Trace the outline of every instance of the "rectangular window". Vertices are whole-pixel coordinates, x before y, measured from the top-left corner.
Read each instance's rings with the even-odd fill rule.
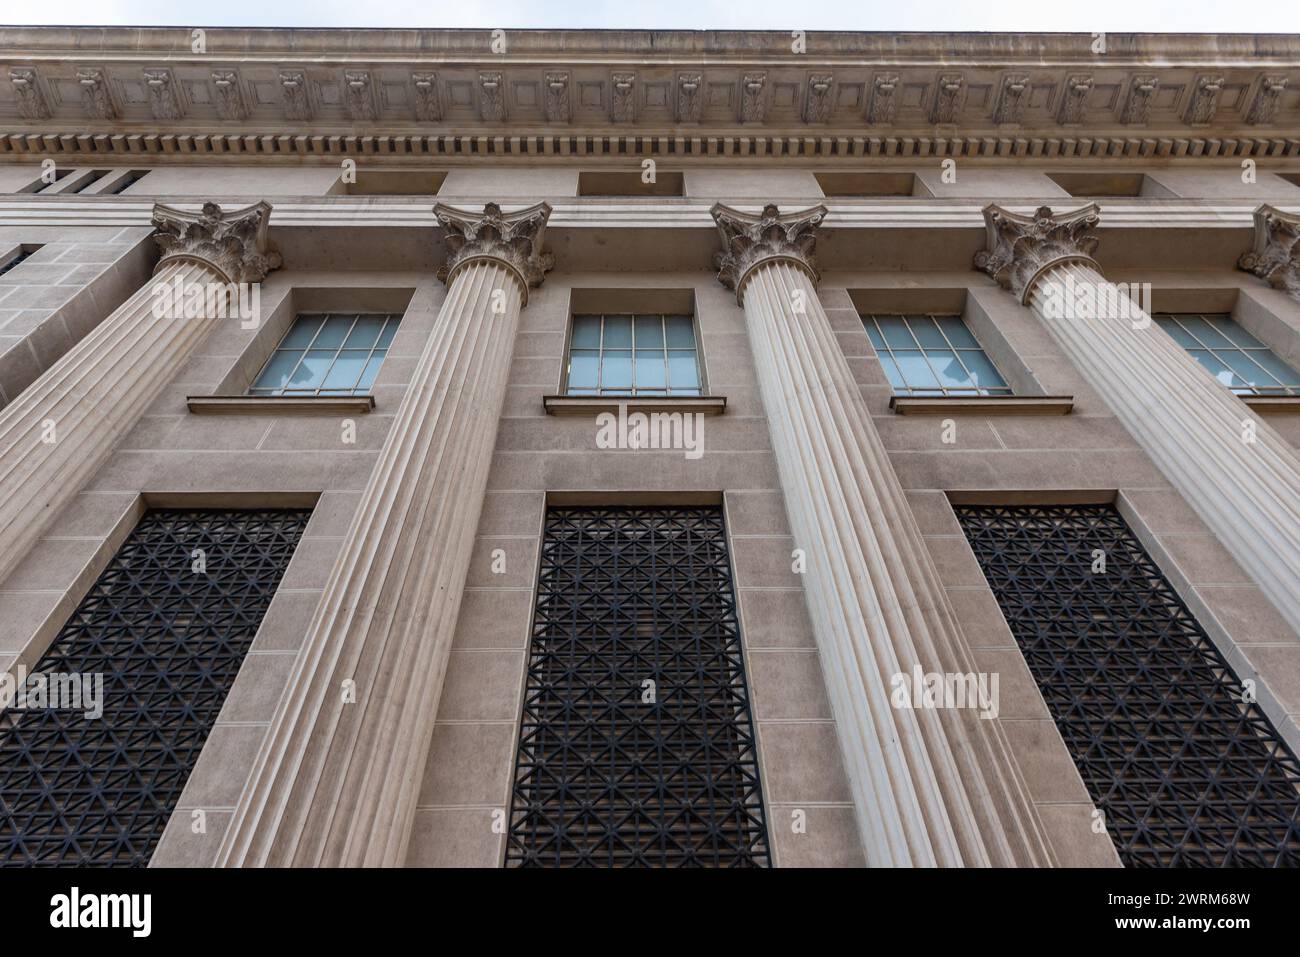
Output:
[[[1300,395],[1300,374],[1284,362],[1267,347],[1225,314],[1180,314],[1154,314],[1155,321],[1222,383],[1241,396]]]
[[[682,196],[684,181],[682,172],[656,170],[653,182],[645,182],[641,168],[630,171],[579,171],[578,196],[628,197],[639,196],[653,197]]]
[[[123,193],[142,179],[151,171],[146,169],[144,170],[131,170],[110,189],[105,192],[111,195],[115,195]]]
[[[850,197],[914,196],[917,192],[915,174],[908,172],[830,172],[814,174],[823,193],[827,198]]]
[[[956,507],[958,519],[1090,795],[1126,867],[1300,866],[1300,763],[1112,505]]]
[[[769,866],[769,852],[757,757],[722,510],[717,507],[551,508],[547,513],[515,771],[506,866]]]
[[[1011,395],[1012,391],[958,315],[920,315],[868,314],[862,317],[869,337],[895,393],[899,395],[937,396]]]
[[[77,183],[66,192],[75,193],[81,193],[102,180],[109,172],[109,170],[90,170],[83,174]]]
[[[1172,198],[1174,194],[1141,173],[1110,172],[1106,173],[1062,172],[1046,174],[1048,178],[1072,196],[1081,198],[1104,197],[1143,197]]]
[[[36,250],[40,249],[42,244],[23,245],[14,250],[0,262],[0,276],[5,275],[33,255]]]
[[[56,187],[72,172],[72,168],[56,168],[54,172],[54,177],[52,181],[47,181],[44,175],[35,183],[24,189],[23,192],[40,193],[52,193]]]
[[[74,680],[102,680],[101,716],[87,717],[84,697],[77,708],[64,700],[10,707],[0,714],[0,866],[146,866],[213,726],[310,516],[310,510],[153,510],[140,521],[30,673],[28,685],[71,688]],[[195,550],[201,551],[207,567],[200,573],[193,569]]]
[[[416,195],[432,196],[437,194],[446,177],[446,172],[416,169],[408,170],[375,170],[363,167],[356,170],[355,182],[339,184],[339,191],[349,195],[375,195],[379,196]]]
[[[300,314],[249,389],[251,395],[287,396],[352,396],[369,394],[402,317],[395,314]]]
[[[568,395],[620,395],[633,396],[702,395],[701,379],[693,318],[688,315],[577,315],[573,319],[566,387]]]

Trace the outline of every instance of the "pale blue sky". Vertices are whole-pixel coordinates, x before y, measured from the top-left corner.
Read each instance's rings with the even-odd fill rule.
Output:
[[[213,0],[62,0],[55,4],[8,0],[0,14],[0,23],[100,25],[555,28],[593,28],[843,30],[929,30],[1119,32],[1300,32],[1300,4],[1271,0],[1260,3],[1190,0],[1008,0],[993,2],[962,0],[816,0],[807,3],[788,0],[493,0]]]

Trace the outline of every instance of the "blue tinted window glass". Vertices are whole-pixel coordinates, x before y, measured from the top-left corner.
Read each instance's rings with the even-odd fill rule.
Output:
[[[665,354],[661,351],[636,350],[635,384],[638,391],[645,389],[663,389],[666,384],[666,371]]]
[[[977,341],[959,316],[941,316],[936,319],[951,343],[953,347],[961,349],[968,348],[974,349],[980,347]]]
[[[304,315],[297,318],[290,330],[281,343],[279,348],[290,349],[304,349],[309,345],[319,329],[324,318],[320,316],[308,316]]]
[[[672,389],[691,389],[700,387],[696,357],[694,352],[674,351],[669,353],[669,383]]]
[[[593,350],[573,353],[570,358],[569,377],[569,389],[595,389],[598,384],[599,362],[599,353]]]
[[[349,315],[329,315],[312,345],[312,349],[337,349],[341,347],[356,317]]]
[[[606,316],[604,322],[604,337],[603,346],[606,350],[613,349],[631,349],[633,344],[632,335],[632,318],[628,316]]]
[[[288,383],[290,375],[302,356],[302,351],[296,350],[278,350],[272,357],[260,375],[254,386],[258,389],[277,389],[282,388]]]
[[[637,316],[635,320],[635,345],[638,350],[647,349],[662,349],[664,344],[664,326],[662,317],[655,315],[649,316]]]
[[[667,342],[667,347],[671,349],[694,349],[696,345],[692,316],[665,316],[665,323]]]
[[[600,349],[600,336],[601,316],[576,316],[574,319],[571,345],[572,349]]]

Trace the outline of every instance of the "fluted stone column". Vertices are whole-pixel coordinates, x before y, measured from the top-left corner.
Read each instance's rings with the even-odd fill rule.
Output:
[[[480,214],[436,206],[451,252],[440,277],[449,284],[446,298],[374,468],[306,636],[290,682],[220,849],[218,863],[227,866],[395,866],[404,863],[424,764],[429,748],[449,649],[467,574],[504,397],[519,314],[531,287],[539,286],[551,262],[540,246],[551,207],[544,203],[506,216],[492,203]]]
[[[719,206],[713,208],[724,250],[716,257],[720,280],[735,291],[744,312],[794,541],[807,555],[805,590],[839,734],[867,862],[877,866],[1049,864],[1048,851],[1024,789],[1010,770],[1009,749],[995,722],[979,720],[973,710],[894,709],[891,704],[891,680],[920,664],[924,671],[971,673],[975,668],[906,498],[816,292],[815,229],[827,213],[823,207],[782,215],[771,205],[758,217]]]
[[[231,283],[259,282],[281,261],[266,239],[271,206],[265,203],[226,213],[210,202],[198,214],[157,205],[152,216],[162,254],[152,279],[123,303],[0,412],[0,581],[13,570],[59,512],[103,464],[119,440],[128,432],[188,359],[194,346],[221,320],[223,310],[212,310]],[[204,304],[190,312],[159,306],[182,306],[189,301]],[[181,303],[164,302],[159,290],[168,296],[180,290]]]
[[[992,205],[985,210],[988,246],[975,263],[1034,310],[1066,354],[1174,486],[1296,630],[1300,632],[1300,461],[1294,449],[1160,328],[1122,288],[1106,282],[1093,257],[1099,240],[1091,234],[1099,219],[1098,207],[1093,205],[1058,215],[1043,206],[1030,218]]]

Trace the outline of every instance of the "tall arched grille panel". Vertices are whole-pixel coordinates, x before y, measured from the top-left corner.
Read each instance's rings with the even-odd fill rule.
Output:
[[[957,516],[1082,778],[1126,866],[1300,866],[1300,764],[1202,629],[1113,506],[956,507]]]
[[[663,508],[564,508],[547,511],[517,759],[506,858],[507,866],[767,866],[770,862],[755,742],[723,516],[719,507]]]
[[[310,516],[310,510],[157,510],[146,513],[34,668],[31,676],[102,675],[102,717],[86,718],[85,709],[9,707],[0,717],[0,863],[8,865],[146,866],[219,713]]]

